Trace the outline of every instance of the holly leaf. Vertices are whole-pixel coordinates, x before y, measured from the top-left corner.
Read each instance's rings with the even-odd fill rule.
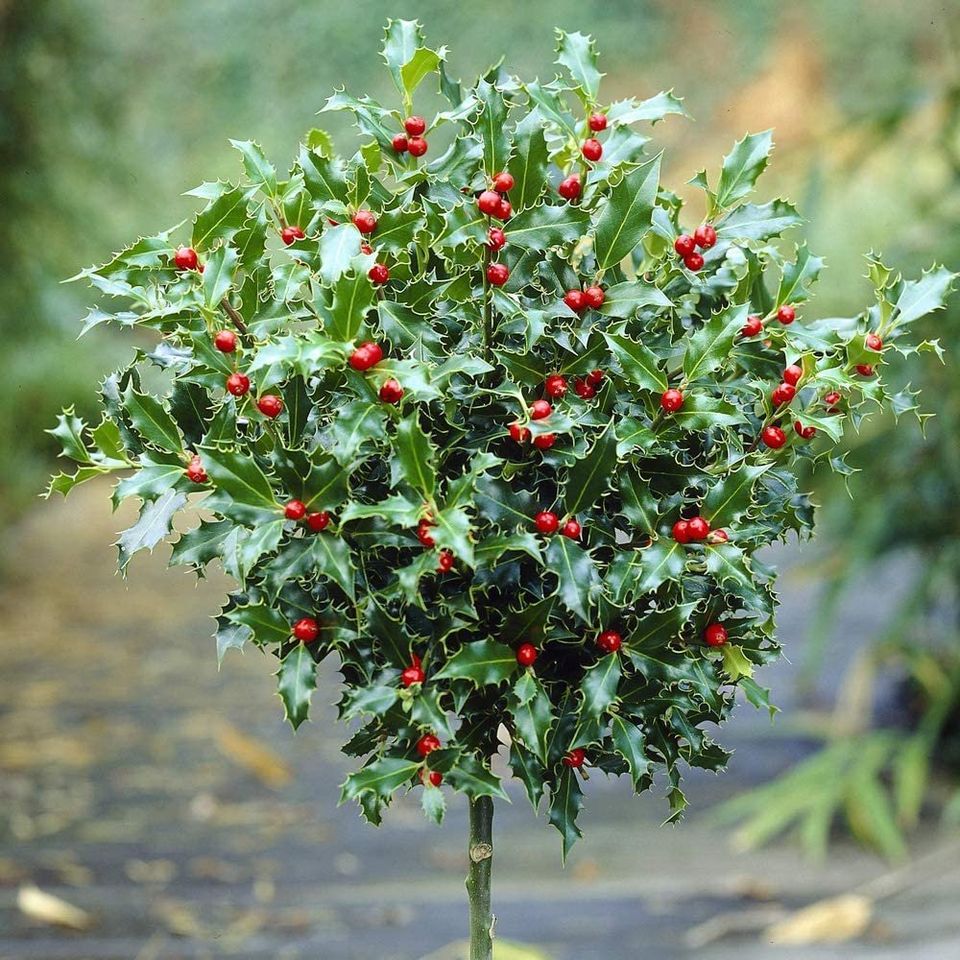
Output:
[[[221,449],[205,445],[201,448],[203,464],[214,486],[238,502],[249,506],[272,510],[278,509],[277,499],[266,476],[252,457],[238,451]]]
[[[480,108],[476,121],[476,127],[482,139],[483,145],[483,168],[490,177],[507,168],[510,146],[506,123],[508,114],[508,106],[500,90],[483,78],[476,86],[476,95]]]
[[[233,248],[228,246],[222,246],[210,254],[207,258],[202,282],[205,300],[207,308],[211,310],[218,309],[220,304],[230,291],[239,259],[237,251]]]
[[[743,204],[727,214],[716,224],[718,238],[732,240],[765,241],[779,236],[787,230],[800,225],[804,222],[792,204],[779,198],[761,205]]]
[[[332,303],[324,327],[326,333],[334,340],[348,342],[354,340],[365,320],[366,315],[373,305],[375,297],[375,290],[368,277],[359,271],[352,271],[342,275],[334,282]]]
[[[171,489],[155,499],[146,501],[142,505],[138,519],[132,526],[121,533],[117,542],[119,571],[124,575],[131,559],[138,552],[145,549],[151,550],[172,532],[172,518],[187,502],[186,495]]]
[[[547,180],[548,151],[542,124],[534,113],[530,113],[519,122],[514,132],[514,149],[507,169],[514,178],[514,186],[510,193],[511,202],[515,210],[521,212],[537,203],[543,193]]]
[[[787,264],[784,268],[776,299],[776,305],[801,303],[809,299],[811,285],[816,282],[824,264],[823,259],[811,255],[805,242],[797,248],[795,261]]]
[[[557,44],[556,50],[558,55],[556,62],[567,70],[577,92],[585,104],[591,105],[596,102],[602,75],[598,68],[598,55],[592,38],[579,32],[567,33],[560,29],[556,30]]]
[[[515,652],[511,648],[488,639],[465,644],[451,656],[436,675],[436,679],[460,678],[469,680],[479,686],[483,686],[499,684],[514,674],[518,668]]]
[[[733,150],[724,158],[715,196],[717,208],[723,210],[731,207],[744,198],[752,191],[759,176],[767,166],[773,145],[771,129],[758,134],[747,135],[735,144]]]
[[[592,507],[604,492],[611,480],[617,460],[617,440],[611,424],[603,432],[585,456],[575,462],[568,472],[565,487],[565,502],[567,515],[573,516]]]
[[[582,831],[576,826],[576,820],[583,806],[583,795],[574,768],[564,767],[558,778],[556,785],[552,788],[549,810],[549,822],[560,832],[562,839],[562,852],[564,862],[575,842],[582,836]]]
[[[602,315],[626,319],[634,315],[639,308],[647,306],[664,307],[672,307],[672,301],[657,287],[644,281],[625,281],[606,288],[604,301],[599,310]]]
[[[261,147],[252,141],[239,141],[230,139],[230,144],[241,153],[246,174],[251,182],[262,189],[271,197],[277,195],[278,187],[275,168],[267,160]]]
[[[597,721],[616,700],[621,674],[619,655],[613,653],[602,657],[599,661],[585,671],[580,688],[582,699],[581,711],[584,716]]]
[[[388,799],[397,789],[413,779],[420,769],[420,762],[404,758],[385,757],[370,762],[360,770],[349,775],[341,789],[340,804],[360,798],[365,794],[371,794],[382,799]]]
[[[686,338],[686,348],[683,360],[683,371],[687,381],[693,381],[703,377],[719,368],[728,358],[735,340],[744,324],[749,311],[749,303],[730,307],[713,316],[698,330]]]
[[[415,412],[397,423],[395,448],[397,455],[397,462],[402,474],[408,483],[428,500],[432,499],[436,485],[435,454],[433,447],[420,425]]]
[[[594,603],[594,595],[600,589],[600,579],[596,565],[588,552],[565,536],[553,536],[546,550],[545,557],[547,569],[558,577],[558,595],[564,606],[586,623],[591,623],[590,610]]]
[[[457,791],[462,792],[475,799],[482,796],[489,796],[510,802],[509,797],[504,790],[499,779],[488,768],[473,757],[468,755],[463,755],[456,760],[456,765],[444,772],[444,779]]]
[[[651,761],[646,757],[644,737],[640,727],[621,716],[615,714],[611,720],[611,735],[614,748],[626,761],[635,789],[639,792],[646,778],[650,777]]]
[[[633,252],[649,228],[659,186],[660,164],[660,155],[627,173],[597,207],[594,248],[598,267],[603,270],[611,268]]]
[[[643,389],[662,393],[667,389],[668,384],[665,373],[659,368],[660,360],[652,351],[643,344],[633,340],[622,334],[605,332],[604,337],[612,354],[618,362],[625,378],[631,383]]]
[[[308,718],[311,696],[316,687],[316,665],[312,655],[305,644],[299,643],[281,661],[278,673],[278,690],[285,709],[286,718],[296,730]]]
[[[542,685],[529,671],[520,679],[531,689],[521,697],[515,698],[510,710],[514,720],[515,731],[526,747],[545,765],[548,761],[549,735],[555,719],[550,699]]]
[[[124,407],[134,427],[144,440],[163,450],[173,453],[179,453],[183,448],[183,440],[175,422],[161,403],[151,395],[136,392],[131,382],[123,396]]]
[[[708,491],[701,507],[701,513],[715,529],[735,524],[750,507],[753,501],[753,492],[757,479],[769,469],[769,465],[745,465],[735,472],[726,476]]]
[[[534,250],[545,250],[563,243],[580,239],[589,221],[589,215],[583,208],[567,204],[561,205],[540,204],[530,207],[509,220],[503,228],[511,248]]]

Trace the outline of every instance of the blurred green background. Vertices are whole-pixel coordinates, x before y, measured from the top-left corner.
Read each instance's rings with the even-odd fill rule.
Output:
[[[256,4],[209,0],[127,0],[0,0],[0,314],[5,374],[0,380],[0,530],[30,510],[52,467],[53,444],[43,433],[64,403],[89,410],[97,382],[132,346],[121,334],[100,329],[77,343],[78,321],[92,300],[85,287],[58,282],[133,240],[189,217],[196,204],[182,193],[202,181],[235,175],[238,162],[226,139],[253,138],[279,163],[288,158],[334,86],[393,100],[378,54],[386,5],[368,0],[340,4],[282,0]],[[704,166],[715,169],[723,152],[746,131],[774,126],[778,151],[760,192],[790,196],[810,220],[805,232],[813,249],[829,261],[815,309],[823,313],[856,311],[868,295],[861,254],[874,248],[906,273],[938,261],[960,265],[960,4],[938,0],[811,0],[801,5],[755,0],[550,0],[494,8],[487,4],[397,1],[389,5],[390,16],[421,18],[431,41],[450,45],[449,73],[469,77],[502,57],[516,73],[549,77],[553,69],[553,26],[591,32],[600,46],[608,99],[676,88],[696,121],[672,118],[656,132],[668,149],[666,181],[678,186]],[[827,561],[818,569],[830,596],[885,551],[910,552],[917,588],[870,655],[871,673],[892,669],[910,709],[897,725],[912,735],[935,708],[910,784],[888,812],[902,829],[916,818],[936,744],[952,729],[956,700],[956,606],[960,583],[960,435],[960,389],[954,372],[927,353],[902,376],[924,386],[926,408],[938,413],[923,436],[914,421],[893,434],[890,423],[874,422],[856,444],[851,465],[871,464],[871,477],[851,476],[857,504],[817,477]],[[828,601],[824,605],[796,674],[814,694],[818,672],[830,663]],[[870,735],[870,696],[859,695],[852,721],[815,730],[829,740]],[[960,331],[960,303],[932,320],[928,334],[952,348]],[[892,747],[869,774],[881,785],[895,777]],[[352,132],[339,114],[321,118],[342,144]],[[868,830],[862,837],[893,855],[899,848]]]

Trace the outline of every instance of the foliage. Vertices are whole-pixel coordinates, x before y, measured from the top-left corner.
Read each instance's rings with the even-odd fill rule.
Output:
[[[861,376],[856,366],[939,346],[912,342],[911,325],[941,305],[954,277],[940,266],[911,281],[868,258],[877,302],[855,317],[777,323],[780,306],[805,306],[823,263],[802,245],[784,252],[772,242],[800,219],[786,200],[755,204],[748,199],[773,147],[767,132],[736,143],[715,178],[697,174],[719,237],[694,273],[674,253],[683,203],[660,182],[660,158],[640,129],[684,108],[672,94],[599,106],[597,52],[588,36],[558,32],[558,79],[523,83],[498,66],[465,89],[444,71],[445,50],[427,48],[416,23],[390,21],[383,50],[404,112],[338,90],[322,109],[352,114],[363,137],[356,154],[335,156],[324,133],[311,130],[288,174],[280,173],[254,142],[235,142],[246,174],[239,182],[207,182],[193,192],[207,202],[192,223],[140,240],[82,276],[109,299],[86,318],[86,330],[107,323],[156,331],[157,344],[102,384],[103,420],[90,426],[67,410],[53,432],[78,468],[51,481],[62,494],[92,476],[121,473],[114,499],[141,498],[141,517],[118,541],[122,571],[137,552],[173,538],[172,563],[202,569],[216,559],[237,582],[218,619],[218,652],[252,643],[277,656],[279,693],[295,728],[307,718],[317,662],[335,654],[343,678],[342,719],[356,723],[345,751],[364,760],[342,789],[375,824],[395,792],[417,786],[426,768],[469,797],[505,796],[491,759],[509,733],[509,765],[536,809],[544,798],[567,851],[576,838],[583,795],[574,750],[609,775],[627,775],[639,793],[664,774],[672,819],[683,813],[682,768],[721,769],[729,756],[706,731],[728,717],[738,685],[757,706],[770,706],[753,670],[776,656],[774,573],[754,556],[767,543],[812,530],[813,508],[796,481],[796,464],[813,460],[845,469],[836,443],[874,407],[916,408],[911,395],[889,395],[881,375]],[[432,153],[419,161],[391,147],[419,86],[435,80],[448,105],[427,124]],[[504,249],[492,253],[476,197],[504,169],[514,178]],[[595,397],[570,389],[542,419],[534,416],[548,374],[580,379],[602,370]],[[601,160],[591,164],[579,154],[588,116],[600,108],[608,117]],[[674,522],[699,514],[728,535],[684,544],[670,536]],[[793,403],[775,409],[769,396],[788,362],[802,366],[802,380]],[[541,534],[533,519],[540,510],[580,521],[581,535]],[[606,290],[599,309],[571,310],[563,292],[595,284]],[[194,492],[202,493],[203,520],[184,535],[172,526]],[[291,499],[333,519],[321,529],[284,516]],[[186,240],[199,252],[202,270],[178,269],[172,258]],[[225,325],[240,334],[236,353],[218,353],[212,338]],[[581,197],[567,203],[556,188],[574,171],[582,177]],[[781,422],[788,433],[780,450],[759,443],[763,430]],[[443,788],[423,788],[425,811],[440,820]],[[670,386],[686,394],[681,410],[665,413],[659,395]],[[238,370],[255,386],[238,398],[223,389]],[[707,647],[703,630],[716,622],[727,628],[726,644]],[[283,413],[273,419],[256,403],[266,395],[283,397]],[[753,312],[767,322],[762,338],[740,334]],[[596,642],[609,629],[623,636],[623,646],[607,653]],[[520,667],[516,653],[527,642],[540,652],[532,667]],[[293,624],[315,620],[317,637],[295,640]],[[377,228],[362,236],[357,211],[373,211]],[[424,759],[417,744],[428,733],[443,743]],[[375,262],[389,267],[388,283],[367,279]],[[285,246],[277,234],[292,225],[306,234]],[[818,428],[812,441],[793,432],[793,421]],[[883,354],[865,346],[868,331],[884,338]],[[510,270],[504,286],[488,268],[492,260]]]

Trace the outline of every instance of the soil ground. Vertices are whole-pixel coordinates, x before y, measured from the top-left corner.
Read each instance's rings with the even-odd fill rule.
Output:
[[[216,575],[198,585],[186,570],[164,571],[166,551],[135,560],[127,583],[116,577],[110,539],[128,517],[111,515],[104,486],[79,489],[68,501],[41,505],[8,537],[0,619],[0,960],[179,960],[227,957],[250,960],[457,960],[466,914],[463,891],[465,810],[454,804],[441,830],[425,822],[415,796],[395,805],[378,831],[362,823],[353,807],[337,808],[338,785],[349,768],[338,749],[344,731],[334,724],[335,672],[323,670],[312,722],[295,737],[284,724],[272,677],[273,662],[255,651],[229,655],[218,673],[208,618],[226,584]],[[503,960],[670,960],[694,956],[706,960],[956,959],[960,954],[960,857],[938,826],[923,827],[913,847],[919,866],[874,905],[873,918],[856,937],[834,945],[771,946],[762,931],[767,921],[822,899],[851,892],[890,869],[873,856],[841,841],[824,864],[812,864],[788,844],[738,856],[708,814],[716,802],[787,767],[810,746],[743,706],[725,741],[738,751],[726,776],[693,776],[687,783],[692,812],[680,828],[661,828],[666,807],[658,797],[633,798],[625,784],[592,778],[583,822],[587,835],[561,870],[558,838],[517,792],[496,814],[495,899],[498,937],[529,950],[503,953]],[[839,631],[852,645],[882,619],[901,576],[894,570],[873,579],[875,594],[845,611]],[[816,598],[817,585],[794,570],[783,577],[781,631],[789,643]],[[44,921],[28,908],[33,886],[87,912],[85,929],[71,930]],[[790,715],[789,664],[765,675]],[[852,907],[843,901],[828,926],[838,932]]]

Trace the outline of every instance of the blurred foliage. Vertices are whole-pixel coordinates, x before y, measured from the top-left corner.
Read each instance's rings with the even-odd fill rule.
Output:
[[[91,396],[90,385],[129,351],[129,342],[106,333],[72,344],[77,318],[85,311],[81,290],[57,285],[78,263],[99,261],[124,238],[191,214],[195,202],[183,197],[173,210],[166,199],[197,184],[201,171],[231,172],[232,156],[224,147],[228,136],[257,139],[273,156],[287,154],[302,134],[301,119],[320,107],[324,93],[348,78],[376,97],[383,82],[368,52],[379,44],[383,5],[372,0],[339,5],[276,0],[269,7],[204,0],[117,4],[104,0],[0,0],[0,257],[0,331],[5,339],[7,376],[0,380],[0,523],[38,491],[53,451],[42,432],[68,396]],[[814,0],[799,10],[761,0],[727,0],[679,5],[659,0],[530,0],[521,17],[491,19],[487,10],[445,0],[396,1],[390,15],[421,18],[430,31],[458,38],[450,72],[471,75],[504,55],[523,73],[552,74],[552,26],[589,29],[597,38],[607,66],[610,96],[675,86],[699,122],[668,130],[666,138],[682,161],[671,177],[690,173],[746,129],[745,102],[754,125],[775,124],[779,139],[809,145],[811,160],[821,154],[830,118],[894,116],[919,91],[941,58],[942,3],[927,0],[907,5],[895,0]],[[866,289],[850,281],[862,271],[858,238],[897,235],[900,191],[881,210],[869,188],[849,191],[861,204],[861,231],[842,231],[850,246],[837,248],[833,199],[849,185],[822,182],[815,165],[773,171],[778,189],[808,186],[805,203],[818,199],[827,215],[818,246],[838,269],[829,278],[838,306],[852,306]],[[879,190],[895,185],[884,173],[880,180],[857,178]]]

